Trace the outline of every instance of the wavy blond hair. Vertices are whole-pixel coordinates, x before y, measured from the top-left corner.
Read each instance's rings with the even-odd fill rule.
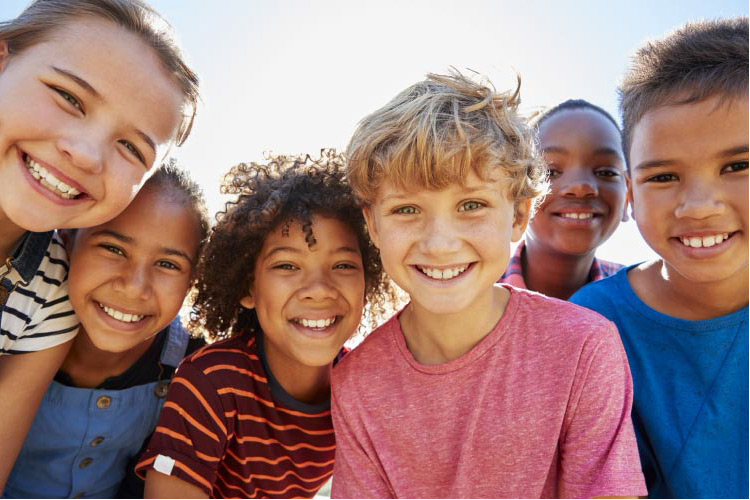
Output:
[[[546,168],[538,152],[533,133],[518,111],[520,100],[520,77],[514,92],[498,92],[489,81],[478,82],[454,69],[447,75],[428,74],[426,80],[408,87],[383,107],[363,119],[359,124],[346,150],[348,162],[347,177],[361,204],[368,206],[375,201],[380,187],[385,179],[400,189],[423,188],[433,190],[441,190],[452,184],[462,184],[471,170],[484,181],[499,168],[508,181],[508,196],[516,205],[529,199],[533,200],[546,191]]]

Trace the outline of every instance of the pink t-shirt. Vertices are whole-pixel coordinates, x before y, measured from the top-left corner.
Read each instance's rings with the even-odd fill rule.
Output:
[[[597,314],[572,304],[504,285],[512,293],[504,315],[491,332],[466,355],[442,365],[423,365],[416,361],[408,350],[396,315],[371,334],[333,370],[332,410],[337,442],[332,497],[369,498],[403,497],[458,498],[631,496],[647,495],[631,421],[632,383],[626,357],[615,325]]]

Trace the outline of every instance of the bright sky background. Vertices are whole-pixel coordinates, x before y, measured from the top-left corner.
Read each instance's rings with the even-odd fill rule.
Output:
[[[212,213],[224,204],[217,189],[222,175],[237,162],[261,161],[264,150],[279,153],[316,153],[323,147],[344,148],[359,119],[383,105],[406,86],[422,79],[427,72],[445,72],[448,67],[469,68],[488,76],[499,90],[512,86],[516,71],[522,76],[522,96],[525,112],[556,104],[569,98],[585,98],[617,116],[616,87],[630,54],[648,39],[660,36],[690,20],[748,15],[747,0],[582,0],[578,1],[526,0],[431,0],[327,1],[283,0],[151,0],[175,28],[189,59],[201,77],[203,102],[190,139],[174,153],[204,187]],[[621,225],[615,235],[599,249],[599,257],[626,263],[641,261],[652,256],[632,221]],[[0,19],[16,16],[28,2],[24,0],[0,0]]]

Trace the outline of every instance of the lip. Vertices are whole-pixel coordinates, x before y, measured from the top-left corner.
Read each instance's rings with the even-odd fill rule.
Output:
[[[339,324],[343,321],[344,316],[340,314],[329,314],[325,315],[317,314],[313,314],[309,315],[298,315],[288,321],[297,331],[305,336],[315,339],[320,339],[330,337],[338,330]],[[312,320],[332,318],[330,317],[335,316],[336,320],[328,326],[322,329],[306,327],[294,320],[303,318]]]
[[[456,265],[434,266],[418,265],[410,265],[412,272],[416,274],[420,280],[434,287],[445,288],[454,286],[466,280],[467,278],[473,271],[477,262],[472,262]],[[465,265],[466,267],[464,272],[453,278],[446,280],[440,280],[429,277],[420,270],[419,267],[428,267],[434,269],[451,269],[455,267],[461,267]]]
[[[564,225],[567,227],[576,228],[584,228],[599,224],[603,218],[602,214],[593,212],[580,210],[571,210],[567,211],[562,211],[551,213],[551,217],[556,223]],[[593,217],[586,219],[573,219],[562,216],[562,213],[571,213],[569,212],[584,213],[591,213]]]
[[[739,238],[740,232],[736,231],[734,232],[729,232],[729,237],[721,242],[710,247],[689,247],[683,244],[678,237],[669,237],[669,244],[676,248],[679,253],[691,259],[711,259],[725,252],[731,248]],[[719,232],[713,232],[699,231],[701,232],[682,233],[680,237],[687,237],[691,236],[698,237],[709,236],[721,233]]]
[[[153,315],[147,314],[139,321],[127,323],[114,318],[101,309],[100,304],[127,314],[143,314],[138,312],[117,306],[113,306],[108,303],[95,300],[91,300],[91,305],[94,309],[98,317],[107,325],[116,330],[130,332],[140,330],[146,322],[151,319]]]
[[[78,183],[63,174],[58,170],[46,163],[39,160],[35,157],[18,149],[18,159],[24,177],[35,190],[51,201],[62,206],[72,206],[87,202],[92,199],[86,190]],[[34,161],[41,165],[59,179],[84,194],[80,198],[69,199],[59,196],[40,184],[39,181],[32,176],[26,163],[23,157],[25,153],[28,156]]]

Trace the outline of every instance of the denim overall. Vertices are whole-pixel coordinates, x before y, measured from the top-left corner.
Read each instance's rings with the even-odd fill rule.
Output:
[[[144,441],[153,432],[167,392],[169,379],[120,390],[86,389],[66,386],[54,381],[44,395],[42,402],[3,492],[4,498],[113,498],[125,474],[128,461],[139,452]],[[160,358],[160,364],[176,368],[185,354],[189,338],[176,317],[170,326]]]
[[[7,259],[3,270],[0,274],[0,320],[9,295],[20,285],[26,286],[32,279],[41,264],[48,246],[53,237],[53,231],[42,233],[27,232],[12,253],[12,257]]]

